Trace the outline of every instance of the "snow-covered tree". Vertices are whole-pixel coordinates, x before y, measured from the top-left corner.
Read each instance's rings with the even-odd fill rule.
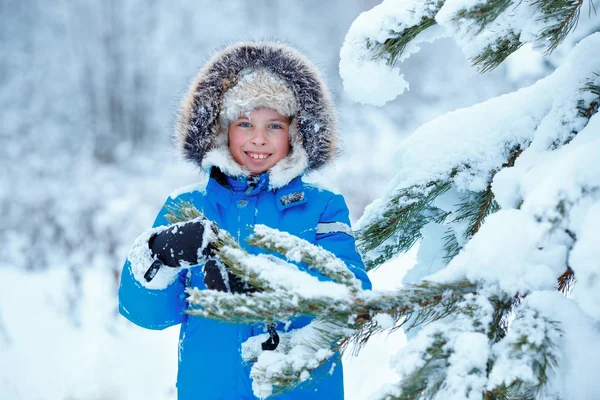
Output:
[[[398,173],[383,196],[371,205],[359,222],[360,247],[364,250],[369,268],[375,268],[420,241],[419,259],[404,281],[415,283],[424,279],[445,284],[466,280],[477,286],[456,312],[423,328],[396,359],[400,382],[382,390],[379,398],[493,399],[566,398],[593,398],[599,388],[581,368],[598,366],[598,342],[600,254],[593,231],[600,221],[600,121],[596,115],[600,100],[600,59],[593,54],[600,48],[600,33],[583,38],[551,75],[529,87],[462,110],[449,113],[418,128],[396,151]],[[494,68],[527,42],[547,55],[554,51],[577,25],[584,1],[386,1],[356,20],[345,40],[340,68],[346,86],[357,99],[381,105],[409,86],[395,68],[424,42],[452,36],[470,61],[483,72]],[[591,18],[597,19],[593,2],[587,2]]]
[[[245,277],[261,291],[246,296],[191,290],[190,297],[195,315],[244,322],[284,321],[299,315],[315,316],[315,321],[301,332],[290,332],[276,352],[260,352],[257,346],[265,337],[247,341],[243,356],[253,364],[254,392],[263,398],[310,378],[309,372],[339,349],[364,344],[375,333],[401,327],[421,329],[395,359],[399,381],[381,389],[374,397],[384,399],[580,399],[597,397],[600,385],[592,376],[600,365],[600,249],[595,231],[600,224],[600,118],[597,113],[600,102],[600,33],[589,34],[574,47],[551,75],[521,90],[439,117],[415,130],[396,150],[396,175],[381,198],[370,205],[357,225],[358,243],[371,270],[420,243],[418,261],[405,280],[413,284],[395,292],[363,292],[343,264],[332,255],[292,237],[261,226],[250,243],[287,259],[246,254],[232,239],[217,231],[221,256],[234,273]],[[527,42],[547,55],[556,50],[577,25],[584,1],[437,1],[387,0],[354,21],[341,51],[340,71],[347,91],[360,102],[383,105],[409,87],[397,67],[419,48],[420,43],[452,37],[480,72],[490,71]],[[305,276],[293,263],[304,263],[331,279],[325,282]],[[594,4],[588,1],[589,18],[596,18]]]

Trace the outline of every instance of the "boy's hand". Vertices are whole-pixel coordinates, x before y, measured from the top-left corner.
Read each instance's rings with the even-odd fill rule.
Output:
[[[226,292],[229,291],[232,293],[252,293],[258,290],[244,282],[237,276],[226,270],[227,284],[223,278],[223,274],[221,269],[215,260],[208,260],[204,267],[204,282],[208,289]]]
[[[205,219],[196,219],[182,225],[174,226],[153,236],[149,242],[149,246],[153,254],[165,265],[171,267],[180,267],[182,261],[192,264],[198,264],[198,252],[201,251],[201,255],[208,257],[214,255],[214,246],[210,243],[203,243],[203,238],[205,226],[209,221]]]

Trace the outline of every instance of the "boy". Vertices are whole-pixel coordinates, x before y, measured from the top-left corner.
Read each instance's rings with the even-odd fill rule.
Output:
[[[245,242],[256,224],[263,224],[295,235],[330,251],[345,262],[350,270],[370,289],[370,284],[360,257],[356,251],[349,223],[348,211],[342,196],[315,187],[303,182],[301,176],[330,162],[336,153],[336,120],[329,93],[317,69],[298,51],[282,44],[260,42],[236,44],[223,50],[210,60],[194,81],[182,105],[177,127],[177,141],[185,157],[211,173],[205,190],[182,193],[174,199],[169,197],[151,229],[136,240],[123,269],[119,297],[121,314],[140,326],[151,329],[161,329],[181,323],[177,386],[179,400],[254,399],[249,374],[250,366],[243,364],[240,351],[242,342],[264,331],[248,324],[231,324],[187,315],[185,287],[246,293],[254,290],[232,274],[221,274],[214,261],[202,256],[211,253],[210,244],[203,240],[204,223],[198,219],[170,227],[165,217],[170,206],[182,200],[192,203],[205,217],[230,233],[251,253],[256,253]],[[341,363],[333,358],[315,371],[315,378],[273,399],[344,399]],[[267,351],[277,346],[277,331],[300,328],[310,323],[310,318],[295,319],[288,327],[282,323],[268,329],[271,337],[262,347]]]

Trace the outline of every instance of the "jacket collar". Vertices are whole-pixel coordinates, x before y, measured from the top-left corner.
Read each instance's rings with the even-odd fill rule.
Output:
[[[275,189],[269,186],[269,173],[264,173],[254,177],[247,178],[242,176],[234,177],[229,176],[222,172],[219,168],[213,167],[210,174],[210,178],[207,185],[207,190],[211,193],[213,198],[221,205],[227,206],[235,193],[243,192],[245,196],[249,196],[256,195],[264,191],[273,191],[278,209],[282,210],[302,204],[307,201],[302,180],[300,176],[293,179],[285,186]]]
[[[247,177],[243,176],[239,176],[235,177],[226,176],[226,183],[233,192],[243,192],[247,195],[252,195],[264,190],[268,190],[269,186],[269,176],[266,172],[259,175]]]

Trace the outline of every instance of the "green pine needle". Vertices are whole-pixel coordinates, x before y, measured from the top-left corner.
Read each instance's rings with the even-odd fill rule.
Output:
[[[180,200],[174,204],[165,206],[168,212],[165,216],[165,218],[168,222],[172,224],[188,221],[199,217],[203,215],[195,206],[193,203],[186,201]]]
[[[421,20],[419,24],[409,27],[400,32],[391,32],[392,37],[386,39],[384,43],[381,43],[367,40],[367,48],[371,50],[373,55],[373,59],[377,59],[384,58],[389,66],[394,66],[404,51],[409,42],[422,32],[436,24],[434,17],[426,17]]]
[[[403,400],[432,399],[443,384],[447,374],[448,360],[453,352],[445,347],[447,340],[440,332],[434,336],[432,344],[426,349],[427,358],[423,366],[417,368],[414,372],[403,379],[400,384],[401,392],[399,396],[388,396],[387,399],[394,400]]]
[[[579,116],[589,119],[595,114],[599,111],[600,105],[600,74],[594,73],[594,77],[588,79],[582,89],[583,92],[589,92],[595,97],[590,101],[586,103],[582,99],[578,103],[578,112]]]
[[[576,28],[580,15],[581,6],[583,5],[583,0],[536,0],[530,5],[538,8],[544,14],[539,19],[543,22],[554,21],[551,25],[546,28],[540,33],[540,37],[548,41],[549,43],[545,51],[545,55],[550,55],[564,40],[569,33]],[[590,10],[594,4],[590,1]]]
[[[448,182],[431,182],[424,187],[416,186],[403,189],[389,199],[383,212],[378,219],[358,232],[357,245],[362,252],[366,253],[377,248],[389,239],[393,237],[394,244],[386,244],[387,252],[378,255],[380,262],[391,258],[401,252],[408,251],[421,236],[420,229],[430,221],[442,219],[446,215],[435,208],[431,207],[431,203],[438,197],[450,189],[452,183]],[[367,270],[371,269],[367,264]]]
[[[498,66],[511,54],[517,50],[522,46],[520,39],[520,35],[516,35],[515,33],[511,33],[501,39],[492,45],[488,45],[480,54],[470,59],[473,65],[477,67],[480,73],[485,73],[494,69]]]
[[[452,19],[457,24],[464,23],[460,20],[467,19],[472,21],[472,27],[477,27],[477,34],[482,32],[488,24],[494,21],[501,13],[505,11],[512,2],[511,0],[490,0],[484,3],[478,4],[469,9],[463,9],[457,12]]]
[[[463,202],[460,203],[456,212],[455,221],[468,221],[468,227],[465,233],[465,240],[469,239],[478,232],[486,217],[500,209],[500,207],[496,201],[490,185],[487,190],[480,192],[472,192],[463,197]]]

